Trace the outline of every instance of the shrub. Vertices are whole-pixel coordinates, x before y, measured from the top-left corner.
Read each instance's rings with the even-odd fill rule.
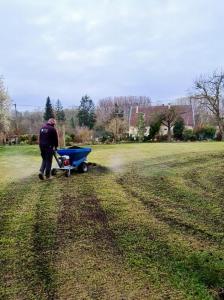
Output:
[[[20,144],[22,142],[26,142],[26,144],[29,140],[29,135],[25,134],[23,136],[22,134],[19,138]]]
[[[138,137],[134,135],[130,135],[128,138],[129,143],[130,142],[134,142],[138,141]]]
[[[206,137],[210,139],[214,139],[215,137],[216,132],[216,128],[212,126],[207,126],[205,129],[205,133]]]
[[[76,129],[75,140],[76,142],[81,143],[85,143],[92,142],[93,136],[93,131],[91,130],[87,127],[77,127]]]
[[[128,133],[124,133],[121,137],[121,141],[124,142],[130,141],[129,140],[129,134]]]
[[[94,133],[95,139],[96,139],[100,142],[104,143],[107,142],[112,142],[114,138],[114,136],[112,132],[108,131],[102,126],[97,126],[94,131]]]
[[[66,134],[65,137],[65,142],[66,146],[71,146],[72,142],[72,137],[71,136]]]
[[[222,141],[222,135],[219,131],[216,135],[215,139],[217,140],[215,141]]]
[[[195,129],[195,133],[198,140],[202,140],[213,139],[215,138],[216,128],[212,126],[208,126],[208,125],[206,126],[202,126]]]
[[[100,142],[105,143],[112,143],[114,139],[114,137],[112,133],[108,132],[104,134],[99,138],[99,140]]]
[[[26,139],[25,141],[21,141],[20,144],[21,145],[27,145],[28,143],[28,141]]]
[[[186,141],[194,141],[196,140],[196,136],[192,129],[184,129],[183,134],[183,139]]]
[[[163,134],[165,135],[160,135],[156,136],[157,141],[160,142],[164,142],[168,141],[168,134]]]
[[[73,133],[71,133],[70,136],[72,140],[73,143],[75,140],[75,134]]]
[[[30,144],[37,144],[38,140],[38,136],[34,134],[33,134],[30,139]]]

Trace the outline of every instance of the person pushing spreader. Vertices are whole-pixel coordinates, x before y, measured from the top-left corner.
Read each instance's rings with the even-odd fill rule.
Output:
[[[40,168],[39,177],[42,181],[46,176],[46,179],[50,179],[52,174],[52,176],[56,175],[57,171],[60,170],[65,172],[65,176],[70,176],[72,170],[77,169],[80,173],[84,173],[88,171],[88,164],[86,163],[87,155],[91,152],[91,148],[83,148],[74,146],[67,149],[57,149],[58,145],[58,137],[56,129],[54,128],[56,124],[56,120],[52,118],[48,120],[48,121],[40,130],[39,143],[42,159],[42,163]],[[53,156],[54,156],[57,162],[58,167],[51,169]],[[57,154],[60,154],[59,158]]]
[[[42,180],[44,180],[44,176],[46,176],[46,179],[50,179],[51,175],[51,171],[52,161],[53,155],[58,146],[58,135],[56,129],[55,130],[56,121],[54,118],[50,118],[46,124],[42,126],[40,130],[39,139],[39,145],[42,159],[42,163],[40,168],[39,177]]]

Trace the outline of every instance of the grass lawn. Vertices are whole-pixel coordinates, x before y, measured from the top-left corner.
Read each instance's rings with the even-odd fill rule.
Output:
[[[190,143],[130,144],[94,146],[88,160],[99,165],[85,174],[75,174],[68,178],[59,173],[51,182],[38,180],[37,175],[40,162],[39,151],[36,146],[14,146],[0,148],[0,272],[0,299],[75,299],[121,299],[125,300],[148,299],[224,299],[222,292],[224,285],[224,221],[223,217],[224,199],[224,143]]]

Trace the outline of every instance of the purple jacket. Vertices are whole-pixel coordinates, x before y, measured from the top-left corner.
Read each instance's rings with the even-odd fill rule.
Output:
[[[53,125],[46,123],[40,130],[39,141],[39,145],[42,146],[51,146],[57,148],[58,146],[58,137],[57,132]]]

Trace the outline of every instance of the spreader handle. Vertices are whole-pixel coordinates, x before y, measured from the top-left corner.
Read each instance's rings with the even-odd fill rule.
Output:
[[[57,156],[55,149],[53,152],[54,157],[57,162],[59,167],[60,167],[61,169],[62,165],[58,159]]]

